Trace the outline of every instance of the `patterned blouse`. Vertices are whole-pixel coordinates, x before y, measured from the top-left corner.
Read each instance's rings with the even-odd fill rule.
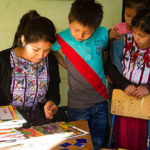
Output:
[[[39,102],[43,103],[45,100],[45,96],[48,89],[49,78],[48,67],[48,59],[47,57],[37,63],[34,63],[30,61],[26,60],[22,58],[17,57],[17,56],[13,49],[11,51],[10,58],[12,73],[11,93],[12,97],[11,104],[22,108],[27,107],[33,107],[35,106],[37,102]]]
[[[139,49],[136,44],[133,37],[133,34],[127,34],[124,39],[124,47],[125,47],[123,52],[124,56],[124,58],[122,62],[123,66],[123,74],[125,77],[126,78],[132,82],[138,84],[149,84],[150,82],[150,48],[144,49]]]

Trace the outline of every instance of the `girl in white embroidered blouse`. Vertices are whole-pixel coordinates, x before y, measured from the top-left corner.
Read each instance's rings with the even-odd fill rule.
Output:
[[[132,27],[133,33],[128,34],[124,36],[124,38],[114,42],[113,53],[113,62],[115,66],[116,66],[118,70],[129,83],[126,87],[123,88],[125,92],[129,95],[135,96],[139,98],[141,98],[145,96],[150,94],[150,39],[150,9],[143,9],[133,18],[132,23]],[[120,147],[128,149],[137,150],[146,150],[147,148],[148,126],[148,122],[145,120],[126,117],[120,116],[116,116],[115,121],[114,131],[115,139],[115,148]],[[110,77],[113,81],[114,85],[120,85],[119,84],[116,79],[110,76]],[[122,64],[123,65],[118,65],[118,64]],[[120,68],[118,67],[121,66]]]

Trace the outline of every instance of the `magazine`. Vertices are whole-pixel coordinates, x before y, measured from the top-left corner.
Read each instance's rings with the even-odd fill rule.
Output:
[[[70,135],[70,136],[66,138],[71,138],[79,136],[82,136],[87,134],[89,133],[85,131],[80,129],[81,128],[78,128],[68,123],[64,122],[54,122],[56,123],[52,123],[40,126],[32,127],[34,129],[44,134],[45,135],[55,134],[60,133],[73,133],[71,134]]]
[[[24,134],[24,136],[28,138],[31,137],[37,137],[45,135],[44,134],[32,128],[27,128],[29,129],[20,129],[19,131]]]

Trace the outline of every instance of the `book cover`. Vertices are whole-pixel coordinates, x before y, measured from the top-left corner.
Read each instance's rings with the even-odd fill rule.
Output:
[[[0,106],[0,122],[11,120],[18,120],[17,116],[16,115],[12,106],[11,105],[7,105],[5,106]]]
[[[89,133],[85,131],[78,128],[74,126],[69,124],[70,123],[62,122],[54,122],[56,123],[52,123],[40,126],[32,127],[34,129],[46,135],[60,133],[72,133],[68,138],[76,137],[79,136],[84,135]]]
[[[27,128],[29,129],[24,129],[18,130],[25,135],[27,137],[37,137],[45,135],[43,134],[40,132],[39,132],[36,130],[32,128]]]
[[[12,106],[13,109],[18,119],[17,122],[20,123],[26,123],[27,122],[16,108],[17,107]]]

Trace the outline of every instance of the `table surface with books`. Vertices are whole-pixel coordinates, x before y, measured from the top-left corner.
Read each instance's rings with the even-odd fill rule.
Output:
[[[0,106],[0,149],[7,150],[24,150],[22,149],[29,150],[35,149],[38,150],[60,150],[77,150],[81,149],[88,150],[93,150],[93,147],[87,121],[83,120],[71,122],[67,123],[68,122],[55,122],[53,123],[40,126],[32,126],[31,128],[25,129],[21,128],[21,127],[26,121],[16,109],[16,108],[10,105],[6,106]]]
[[[79,128],[83,130],[88,132],[88,134],[83,135],[76,137],[68,139],[65,139],[67,140],[61,142],[61,144],[60,143],[51,150],[57,150],[61,149],[59,150],[63,149],[60,145],[64,143],[66,142],[72,144],[67,147],[64,149],[73,150],[80,150],[78,149],[83,150],[81,149],[86,150],[93,150],[93,146],[90,133],[89,134],[88,122],[85,120],[78,120],[80,121],[76,121],[70,122],[68,123]],[[85,138],[86,142],[87,143],[84,143],[80,142],[82,143],[80,147],[80,145],[78,146],[73,145],[76,144],[78,139],[81,140],[79,139],[84,140]]]

